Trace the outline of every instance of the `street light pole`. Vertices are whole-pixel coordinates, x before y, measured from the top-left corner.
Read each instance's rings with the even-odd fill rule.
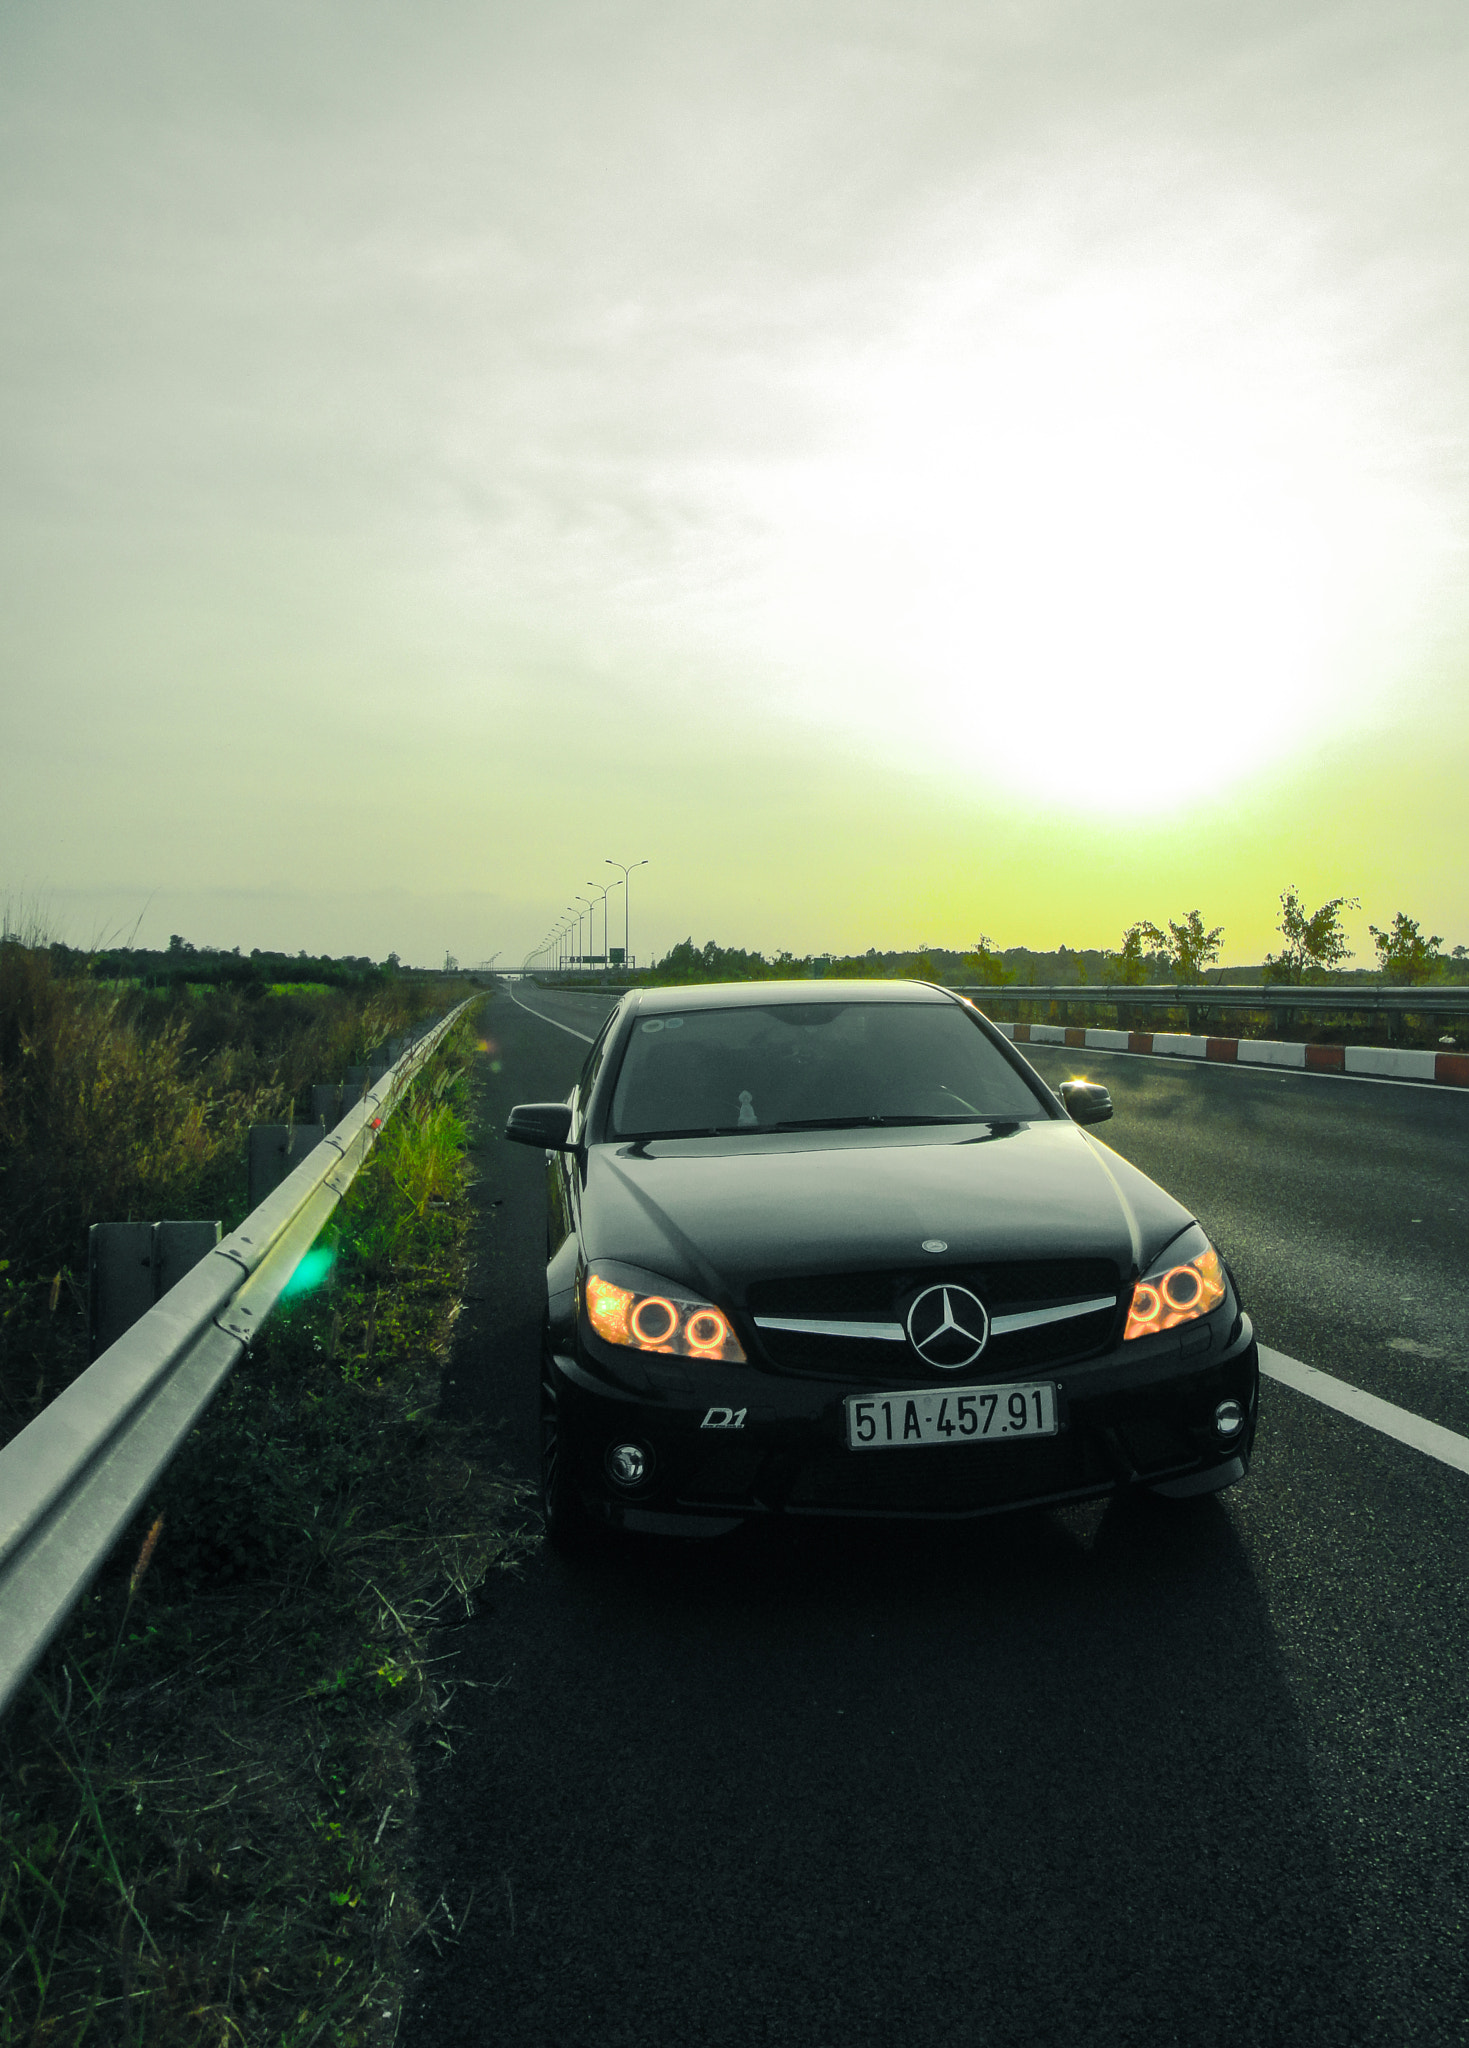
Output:
[[[615,883],[603,887],[593,879],[588,879],[587,886],[599,891],[603,910],[604,922],[604,939],[602,961],[605,980],[605,971],[610,963],[608,957],[607,908],[607,898],[612,887],[619,886]],[[595,935],[593,926],[592,941],[593,951],[595,951]]]
[[[605,863],[622,869],[625,893],[624,904],[625,917],[624,940],[624,961],[625,969],[630,969],[630,873],[637,867],[649,864],[648,858],[628,865],[604,856]]]

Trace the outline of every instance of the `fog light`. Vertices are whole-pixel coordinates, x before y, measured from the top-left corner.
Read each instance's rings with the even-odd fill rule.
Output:
[[[625,1443],[613,1446],[608,1452],[606,1461],[608,1472],[615,1483],[629,1487],[637,1486],[644,1480],[651,1466],[651,1455],[637,1444]]]
[[[1219,1403],[1215,1411],[1215,1425],[1218,1435],[1225,1440],[1238,1434],[1244,1425],[1245,1417],[1241,1402],[1229,1398]]]

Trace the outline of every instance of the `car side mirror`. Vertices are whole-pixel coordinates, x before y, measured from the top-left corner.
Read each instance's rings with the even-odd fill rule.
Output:
[[[1081,1079],[1073,1079],[1061,1082],[1059,1091],[1063,1105],[1071,1119],[1081,1125],[1090,1125],[1111,1119],[1114,1112],[1110,1093],[1104,1086]]]
[[[549,1150],[567,1150],[572,1117],[571,1107],[563,1102],[520,1104],[511,1109],[505,1128],[504,1137],[510,1141]]]

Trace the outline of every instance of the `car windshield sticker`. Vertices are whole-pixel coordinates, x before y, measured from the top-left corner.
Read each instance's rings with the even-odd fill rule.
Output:
[[[753,1103],[751,1091],[745,1090],[740,1092],[738,1122],[741,1127],[757,1125],[759,1121]]]
[[[644,1034],[658,1033],[664,1029],[663,1019],[651,1019],[644,1022],[641,1028]]]

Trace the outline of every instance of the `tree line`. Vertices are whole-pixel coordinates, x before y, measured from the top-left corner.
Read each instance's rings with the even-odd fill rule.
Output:
[[[379,964],[365,956],[334,957],[253,949],[246,955],[238,948],[199,947],[175,933],[165,950],[124,946],[79,950],[56,940],[43,945],[55,973],[64,977],[83,975],[100,982],[139,983],[144,989],[167,990],[186,984],[233,987],[245,993],[286,985],[308,985],[338,988],[371,988],[395,979],[401,965],[395,953]]]
[[[1197,907],[1163,925],[1141,918],[1126,927],[1116,948],[1034,950],[1023,946],[1000,950],[985,932],[968,949],[950,950],[921,943],[916,949],[835,956],[797,956],[787,950],[771,955],[685,938],[636,979],[675,983],[773,979],[818,975],[847,979],[900,977],[998,986],[1093,981],[1134,986],[1170,979],[1180,985],[1199,985],[1219,960],[1225,927],[1209,926]],[[1337,895],[1308,913],[1299,889],[1293,884],[1280,894],[1279,947],[1263,961],[1264,981],[1292,984],[1330,981],[1354,956],[1342,924],[1344,911],[1361,908],[1358,898]],[[1392,986],[1413,986],[1463,969],[1469,948],[1461,944],[1444,953],[1442,935],[1424,933],[1419,921],[1398,910],[1387,927],[1368,926],[1375,954],[1375,973]]]

